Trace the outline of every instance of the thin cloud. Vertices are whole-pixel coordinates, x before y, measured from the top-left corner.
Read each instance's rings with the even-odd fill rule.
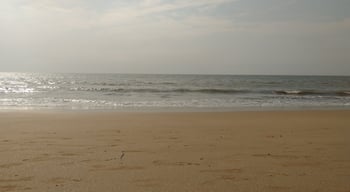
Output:
[[[157,0],[149,1],[151,0],[146,0],[141,4],[146,5],[144,11],[143,9],[142,14],[147,14],[158,13],[162,12],[171,11],[188,8],[196,8],[206,6],[219,5],[224,3],[233,2],[236,0],[207,0],[189,1],[179,0],[169,3],[164,3],[161,1]]]
[[[186,71],[190,68],[202,70],[205,65],[211,70],[236,73],[245,72],[259,73],[265,69],[272,69],[277,73],[291,65],[299,64],[296,69],[304,69],[303,65],[313,68],[327,68],[330,62],[335,66],[344,66],[349,63],[349,47],[350,15],[346,10],[346,1],[321,1],[317,4],[310,1],[294,0],[251,0],[247,1],[235,0],[124,0],[117,1],[112,0],[0,0],[0,64],[14,70],[24,68],[41,71],[59,69],[58,71],[68,71],[73,67],[79,73],[79,69],[97,71],[104,67],[105,71],[126,72],[140,72],[154,68],[159,73],[169,70]],[[347,70],[338,70],[339,74]],[[92,67],[87,69],[87,64]],[[200,71],[207,73],[211,71]]]

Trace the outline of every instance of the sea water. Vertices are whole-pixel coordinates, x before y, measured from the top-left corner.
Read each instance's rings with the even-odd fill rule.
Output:
[[[27,73],[0,73],[0,109],[76,109],[80,110],[89,109],[144,109],[148,108],[157,109],[207,109],[230,110],[241,109],[302,108],[350,108],[350,77],[334,76],[267,76],[245,75],[192,75],[114,74],[61,74]]]

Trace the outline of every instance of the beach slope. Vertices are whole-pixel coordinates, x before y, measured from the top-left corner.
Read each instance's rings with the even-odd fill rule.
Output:
[[[295,111],[245,112],[186,112],[140,113],[118,112],[56,112],[50,111],[0,112],[0,192],[15,191],[72,191],[77,192],[100,191],[253,191],[337,191],[341,192],[350,191],[350,111]]]

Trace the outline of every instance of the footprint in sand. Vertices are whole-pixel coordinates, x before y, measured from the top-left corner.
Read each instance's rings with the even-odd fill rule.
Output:
[[[210,180],[205,181],[201,184],[214,184],[212,183],[223,181],[228,182],[236,181],[237,179],[237,173],[241,173],[242,171],[242,170],[237,168],[234,168],[230,169],[210,169],[200,170],[201,173],[210,173],[216,175],[220,175],[215,177],[217,178]],[[247,181],[249,179],[245,178],[243,180]]]
[[[22,165],[22,163],[7,163],[9,164],[4,164],[0,165],[0,168],[10,168],[16,166]]]
[[[208,180],[201,183],[204,185],[212,184],[214,183],[222,181],[226,182],[230,182],[235,181],[238,179],[235,176],[231,175],[222,175],[214,179]]]
[[[79,154],[71,153],[62,153],[61,156],[77,156]]]
[[[241,169],[237,168],[232,168],[230,169],[210,169],[200,170],[200,172],[207,173],[241,173],[242,171]]]
[[[31,181],[33,177],[19,177],[21,178],[9,179],[0,179],[0,183],[5,183],[16,182],[27,181]]]
[[[294,162],[286,163],[282,164],[282,166],[287,167],[317,167],[321,165],[321,163],[319,162],[314,161],[310,161],[304,162],[306,161],[303,161],[299,162]]]
[[[151,179],[140,179],[132,181],[134,182],[136,186],[141,187],[154,187],[159,185],[159,181]]]
[[[266,154],[254,154],[251,156],[258,157],[267,157],[276,158],[285,159],[283,158],[288,159],[296,159],[300,158],[299,156],[291,155],[276,155],[268,153]]]
[[[72,178],[58,177],[54,177],[50,179],[46,182],[56,185],[54,186],[63,186],[65,183],[70,182],[79,182],[83,181],[79,178],[71,179]]]
[[[144,167],[138,166],[115,166],[99,165],[92,165],[93,169],[90,169],[90,171],[116,171],[133,170],[140,170],[144,169]]]
[[[199,166],[200,164],[201,163],[185,162],[171,162],[160,160],[156,160],[152,162],[153,164],[158,166],[162,165],[165,166],[163,165],[168,166]]]
[[[14,185],[7,185],[1,186],[0,184],[0,190],[1,192],[5,191],[3,192],[12,191],[16,191],[19,187],[20,186]]]

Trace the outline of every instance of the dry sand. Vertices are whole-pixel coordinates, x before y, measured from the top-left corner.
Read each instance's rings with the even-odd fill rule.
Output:
[[[35,112],[0,112],[0,191],[28,191],[43,192],[52,191],[97,192],[126,191],[249,191],[337,191],[341,192],[350,191],[350,111],[316,111],[260,112],[173,113],[167,112],[162,113],[66,112],[50,112],[39,111]],[[124,157],[120,158],[123,150]]]

